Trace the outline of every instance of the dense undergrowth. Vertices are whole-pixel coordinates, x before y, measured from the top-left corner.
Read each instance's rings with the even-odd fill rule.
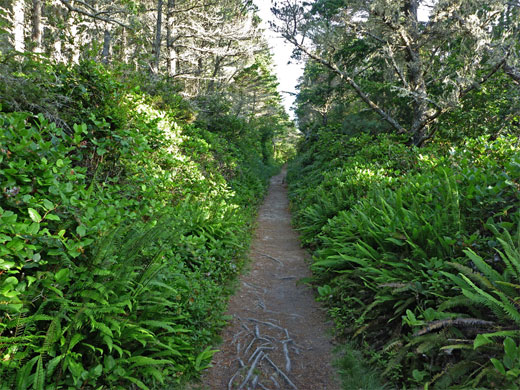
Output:
[[[271,140],[249,126],[246,120],[235,120],[233,134],[224,126],[214,130],[203,123],[189,124],[195,117],[188,104],[173,92],[161,92],[161,83],[148,83],[146,92],[90,61],[73,67],[26,61],[1,71],[13,80],[0,87],[4,99],[0,119],[0,389],[92,389],[173,388],[197,376],[208,365],[214,351],[209,346],[224,323],[223,312],[231,281],[241,268],[255,210],[274,168]]]
[[[460,388],[519,389],[520,382],[520,145],[517,137],[499,137],[495,140],[485,137],[467,139],[455,147],[441,142],[418,149],[409,147],[397,136],[344,135],[332,129],[322,129],[302,144],[299,155],[290,166],[288,179],[295,223],[301,233],[302,240],[313,252],[314,282],[317,286],[320,299],[327,305],[339,335],[356,343],[381,373],[389,388]],[[344,364],[357,359],[347,356]]]

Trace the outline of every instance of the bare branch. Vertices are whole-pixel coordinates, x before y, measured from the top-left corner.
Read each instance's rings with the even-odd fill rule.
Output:
[[[328,68],[338,75],[340,79],[348,83],[355,91],[360,98],[374,111],[384,120],[400,133],[408,133],[408,131],[395,119],[376,104],[361,88],[349,75],[339,69],[336,65],[312,52],[306,47],[302,45],[290,36],[286,35],[285,38],[308,56],[314,60]]]
[[[520,71],[517,69],[505,63],[503,68],[505,73],[512,79],[513,79],[515,83],[520,85]]]
[[[67,9],[71,12],[75,12],[94,19],[98,20],[103,21],[110,24],[116,24],[127,29],[134,31],[134,29],[129,25],[122,22],[118,20],[106,17],[100,16],[107,12],[105,11],[98,11],[88,5],[92,12],[87,11],[83,9],[72,6],[69,0],[60,0]],[[81,3],[86,5],[86,3],[82,1],[78,1]]]

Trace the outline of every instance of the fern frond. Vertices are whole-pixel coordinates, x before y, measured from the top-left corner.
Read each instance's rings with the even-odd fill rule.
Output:
[[[453,297],[443,302],[438,306],[438,310],[441,311],[445,311],[446,309],[450,309],[456,307],[465,307],[469,306],[472,302],[469,298],[463,295],[458,295],[460,296]]]
[[[134,368],[136,367],[140,367],[158,365],[167,365],[173,363],[169,360],[161,359],[154,359],[149,357],[143,356],[134,356],[128,358],[127,361],[133,365],[130,366]]]
[[[511,272],[511,274],[515,275],[517,280],[520,280],[520,249],[517,249],[506,241],[500,238],[496,239],[500,242],[504,250],[504,252],[497,250],[502,259],[506,264],[507,269]]]
[[[462,360],[462,361],[452,365],[448,365],[443,371],[435,376],[428,384],[429,385],[435,384],[435,388],[443,389],[448,388],[453,384],[458,382],[462,377],[466,377],[467,380],[467,375],[470,371],[474,373],[477,366],[474,361],[468,360]]]
[[[61,317],[57,315],[51,322],[47,331],[44,342],[42,348],[42,353],[45,353],[49,351],[54,343],[60,338],[61,334]]]
[[[475,318],[457,318],[455,319],[446,319],[434,321],[429,323],[424,327],[416,332],[413,336],[419,336],[439,330],[449,326],[464,327],[492,327],[495,323],[491,321],[487,321]]]
[[[43,337],[42,336],[34,335],[32,334],[30,335],[14,337],[4,336],[0,336],[0,345],[4,346],[7,345],[18,344],[23,345],[27,345],[33,341],[38,339]]]
[[[56,317],[48,315],[37,314],[25,317],[27,316],[17,316],[17,318],[8,322],[6,322],[6,328],[16,328],[19,326],[26,326],[33,323],[40,321],[51,321]]]
[[[457,350],[463,349],[472,350],[474,349],[472,345],[463,343],[461,344],[454,344],[446,345],[440,348],[442,350]]]
[[[516,284],[508,282],[502,281],[497,281],[497,284],[503,286],[518,290],[520,290],[520,284]]]
[[[511,302],[511,299],[504,294],[499,292],[499,296],[503,304],[502,308],[503,308],[504,311],[509,317],[511,319],[520,325],[520,311],[519,313],[517,306],[513,303],[515,302]]]
[[[36,369],[34,376],[33,386],[33,390],[44,390],[45,384],[45,371],[43,367],[43,358],[41,354],[40,354],[38,358]]]
[[[403,346],[403,342],[401,339],[397,339],[390,342],[382,348],[385,353],[387,351],[396,350],[401,347]]]
[[[499,281],[503,281],[503,277],[480,257],[474,251],[470,250],[464,250],[464,252],[471,260],[475,265],[486,277],[494,282]],[[493,288],[493,285],[485,285],[489,288]]]
[[[432,349],[437,348],[443,343],[444,337],[442,336],[436,335],[439,337],[430,340],[426,340],[419,344],[416,348],[416,353],[421,354],[425,354],[432,350]]]
[[[473,280],[483,286],[493,290],[495,288],[489,279],[484,276],[480,274],[475,272],[470,268],[461,264],[452,262],[447,263],[454,268],[462,274]],[[502,281],[502,278],[498,279]]]
[[[439,346],[446,344],[446,332],[442,331],[439,333],[433,333],[415,336],[408,342],[407,347],[415,347],[416,349],[422,346],[427,349],[430,347]]]
[[[24,312],[20,312],[17,317],[15,330],[14,335],[14,337],[19,337],[20,335],[24,330],[26,326],[27,322],[23,321],[24,316],[25,318],[26,313]]]
[[[494,306],[493,305],[493,304],[499,307],[501,306],[499,301],[494,297],[477,286],[468,278],[464,275],[460,275],[479,295],[483,298],[486,305]],[[466,295],[467,290],[463,288],[463,293]]]
[[[498,308],[502,312],[512,320],[519,324],[520,324],[520,313],[516,307],[506,295],[500,291],[496,290],[496,293],[500,299],[500,301],[495,298],[475,285],[468,279],[463,275],[461,276],[466,279],[466,280],[481,297],[484,304],[493,309],[496,314]],[[467,291],[463,290],[464,295],[468,295],[471,294]]]
[[[383,371],[383,375],[385,376],[394,371],[401,363],[408,353],[408,347],[404,346],[400,349],[399,349],[395,356],[388,362],[385,370]]]
[[[170,322],[155,320],[145,320],[147,321],[142,321],[141,320],[140,325],[146,325],[148,329],[149,328],[155,328],[164,329],[170,332],[174,332],[176,330],[171,326],[176,324]]]
[[[30,385],[30,380],[32,371],[34,366],[40,358],[40,355],[37,355],[27,362],[23,366],[18,372],[16,379],[16,388],[26,390]]]
[[[520,329],[516,330],[506,330],[489,333],[485,333],[481,335],[487,338],[502,337],[519,337],[520,335]]]

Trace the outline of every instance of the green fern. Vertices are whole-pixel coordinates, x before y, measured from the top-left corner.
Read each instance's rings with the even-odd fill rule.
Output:
[[[43,359],[42,355],[40,355],[37,362],[36,369],[34,376],[33,390],[44,390],[45,384],[45,371],[43,367]]]

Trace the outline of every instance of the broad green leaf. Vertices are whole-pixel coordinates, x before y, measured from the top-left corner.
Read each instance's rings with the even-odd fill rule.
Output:
[[[70,269],[66,268],[64,268],[60,270],[55,274],[55,279],[58,283],[62,283],[68,280],[68,277],[70,273]]]
[[[81,237],[85,236],[86,232],[86,228],[85,225],[78,225],[76,229],[77,234]]]
[[[47,364],[47,375],[52,378],[52,374],[54,373],[54,371],[58,365],[65,356],[66,355],[60,355],[50,360]]]
[[[36,222],[33,222],[29,227],[27,231],[27,233],[31,235],[35,235],[39,232],[40,228],[40,224]]]
[[[507,337],[504,341],[504,350],[506,355],[512,358],[515,358],[517,355],[517,348],[515,342],[509,337]]]
[[[86,337],[82,335],[78,333],[77,333],[72,336],[68,349],[70,351],[72,351],[75,346]]]
[[[32,208],[28,208],[28,212],[31,219],[32,220],[37,223],[40,223],[42,219],[42,218],[38,212],[34,209]]]
[[[75,378],[80,378],[83,373],[85,370],[82,364],[78,361],[72,358],[70,358],[68,362],[68,368],[70,372],[73,376]]]
[[[492,358],[491,361],[493,365],[502,375],[506,375],[506,371],[504,366],[502,362],[499,360],[495,358]]]
[[[474,341],[474,345],[473,346],[475,350],[481,346],[489,344],[493,342],[493,341],[489,339],[489,338],[482,334],[478,334]]]
[[[54,209],[54,204],[50,201],[47,199],[43,199],[43,205],[46,210],[49,211],[53,209]]]
[[[59,221],[61,220],[59,216],[58,215],[49,213],[49,214],[46,215],[46,219],[54,221]]]

